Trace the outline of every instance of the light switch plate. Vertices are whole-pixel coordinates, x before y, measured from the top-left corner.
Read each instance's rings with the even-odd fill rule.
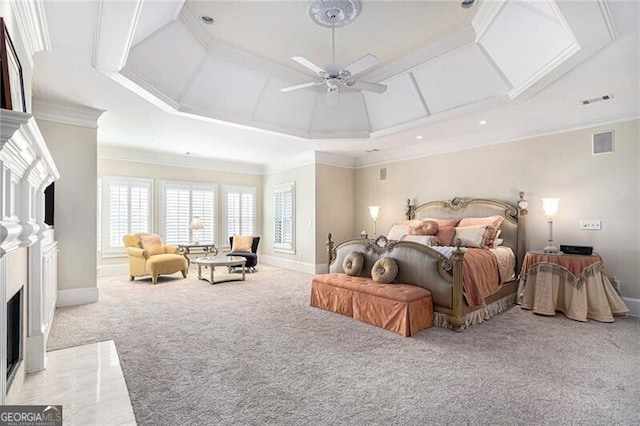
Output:
[[[581,220],[579,225],[579,229],[582,230],[601,230],[602,226],[602,221],[600,220]]]

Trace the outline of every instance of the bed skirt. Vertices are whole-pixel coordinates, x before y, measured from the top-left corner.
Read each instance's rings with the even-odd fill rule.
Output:
[[[479,324],[505,311],[515,304],[517,293],[512,293],[484,307],[475,310],[466,314],[465,318],[465,322],[458,331],[464,330],[470,326]],[[433,325],[444,328],[453,329],[453,325],[447,319],[447,315],[439,312],[434,312],[434,318]]]

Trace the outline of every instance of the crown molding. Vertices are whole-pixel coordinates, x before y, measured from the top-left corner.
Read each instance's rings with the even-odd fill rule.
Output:
[[[206,31],[202,27],[197,17],[196,18],[188,7],[183,7],[177,15],[176,22],[182,26],[188,33],[192,35],[199,44],[206,50],[209,44],[210,39]]]
[[[315,151],[307,151],[300,154],[281,159],[275,162],[264,165],[263,170],[265,175],[276,173],[309,165],[316,163]]]
[[[93,53],[92,64],[94,68],[100,70],[117,72],[125,66],[130,49],[132,45],[136,29],[140,16],[144,0],[133,0],[126,2],[115,2],[107,0],[102,0],[98,4],[95,30],[93,44]]]
[[[355,158],[340,155],[326,152],[319,151],[315,151],[316,163],[321,164],[338,167],[349,168],[355,168]]]
[[[153,164],[176,167],[194,168],[231,173],[255,175],[262,175],[263,167],[258,164],[248,163],[204,157],[194,157],[180,154],[136,149],[112,145],[98,144],[98,158],[104,160],[114,160],[135,162]]]
[[[33,113],[37,120],[44,120],[85,127],[94,128],[98,128],[98,120],[105,111],[85,106],[77,105],[64,104],[52,101],[39,99],[34,99],[33,104]]]
[[[471,25],[475,32],[475,42],[478,42],[483,35],[492,24],[495,19],[506,5],[508,0],[495,0],[493,1],[486,1],[482,2],[471,22]]]
[[[614,25],[614,22],[607,4],[606,0],[597,0],[598,5],[609,34],[611,41],[617,39],[617,32]]]
[[[475,31],[471,25],[466,25],[450,33],[388,64],[369,73],[363,74],[362,79],[375,82],[381,82],[396,76],[419,66],[430,60],[448,53],[462,46],[475,42]]]
[[[25,47],[30,67],[34,68],[33,56],[38,52],[45,50],[51,50],[51,45],[49,32],[46,19],[43,0],[11,0],[12,8],[15,16],[19,31]]]
[[[607,110],[606,114],[600,114],[596,112],[589,114],[585,113],[583,109],[578,109],[571,115],[562,116],[554,120],[543,123],[531,123],[498,131],[481,134],[470,134],[434,141],[428,141],[418,144],[382,152],[371,153],[366,157],[360,157],[356,159],[355,168],[362,168],[442,154],[513,142],[550,135],[563,133],[640,119],[640,112],[636,101],[632,100],[621,102],[616,108]]]

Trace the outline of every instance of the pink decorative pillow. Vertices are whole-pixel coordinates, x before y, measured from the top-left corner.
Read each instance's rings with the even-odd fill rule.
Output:
[[[500,227],[504,220],[503,216],[496,215],[492,216],[479,218],[475,217],[465,218],[461,219],[458,225],[459,227],[476,226],[483,225],[488,227],[484,237],[483,246],[488,247],[493,247],[494,243],[500,229]]]
[[[408,234],[411,235],[436,235],[438,230],[438,226],[437,222],[430,220],[424,220],[426,221],[421,221],[418,225],[410,226]]]
[[[143,249],[148,251],[150,255],[164,254],[164,247],[162,239],[159,235],[152,234],[150,235],[144,235],[140,236],[141,245]]]
[[[431,221],[436,222],[437,226],[437,231],[436,236],[438,239],[438,244],[441,246],[451,246],[452,244],[455,233],[455,228],[458,223],[458,219],[438,219],[431,218],[427,219],[423,219],[423,221]]]

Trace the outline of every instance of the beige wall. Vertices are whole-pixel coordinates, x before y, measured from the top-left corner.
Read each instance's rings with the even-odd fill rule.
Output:
[[[524,190],[531,205],[526,220],[527,249],[541,249],[545,244],[548,232],[547,223],[541,208],[541,197],[555,196],[561,198],[559,213],[554,221],[554,239],[557,244],[589,245],[602,255],[609,275],[618,277],[622,284],[622,292],[625,297],[640,298],[640,232],[638,216],[640,209],[640,154],[639,149],[640,121],[634,120],[616,124],[550,135],[470,150],[414,159],[358,169],[355,174],[355,229],[371,229],[371,220],[368,216],[367,206],[373,204],[381,205],[378,223],[378,234],[386,234],[392,224],[404,220],[404,206],[408,197],[418,204],[433,200],[450,199],[455,196],[494,198],[514,203],[520,190]],[[591,155],[591,133],[604,130],[615,130],[615,153]],[[603,223],[601,231],[582,231],[578,229],[579,221],[586,219],[601,219]],[[388,181],[378,181],[379,167],[387,167]]]
[[[95,128],[82,127],[43,120],[38,120],[38,125],[50,151],[61,177],[55,184],[54,227],[59,249],[58,262],[58,290],[64,290],[97,287],[96,274],[96,247],[97,241],[96,212],[97,132]]]
[[[316,257],[315,249],[316,231],[316,217],[315,213],[316,201],[315,165],[311,164],[272,173],[262,176],[264,198],[262,211],[263,231],[260,245],[262,254],[280,260],[277,264],[297,269],[314,268]],[[276,185],[295,182],[295,214],[296,218],[295,235],[295,254],[278,252],[273,249],[273,190]]]
[[[153,179],[153,195],[154,203],[153,232],[160,232],[160,220],[161,180],[212,183],[218,184],[218,201],[219,213],[224,205],[224,185],[230,185],[251,186],[256,188],[256,214],[258,218],[255,233],[260,236],[262,224],[259,219],[261,208],[261,176],[255,175],[223,172],[211,170],[174,166],[118,160],[100,159],[98,163],[98,175],[103,176],[119,176],[149,178]],[[225,234],[224,229],[224,215],[219,214],[218,221],[218,237],[217,246],[222,247],[229,243],[222,240]],[[99,258],[100,265],[123,263],[125,257],[119,257]]]
[[[357,233],[354,226],[354,204],[355,182],[355,173],[353,169],[320,164],[316,164],[316,265],[325,265],[328,261],[326,247],[327,234],[332,232],[332,241],[340,241],[355,237]]]

